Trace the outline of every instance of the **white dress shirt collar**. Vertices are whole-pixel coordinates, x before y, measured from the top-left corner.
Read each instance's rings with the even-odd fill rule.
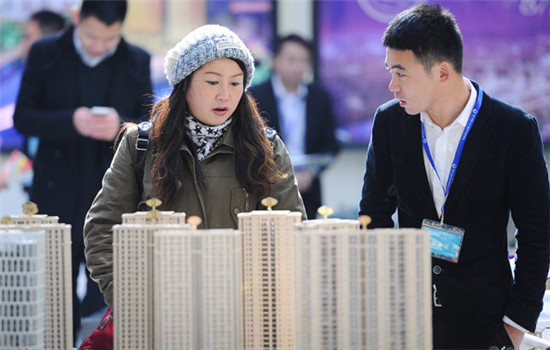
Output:
[[[307,94],[307,86],[304,84],[300,84],[295,92],[288,92],[284,86],[282,80],[278,74],[274,73],[271,78],[271,80],[274,91],[275,96],[279,98],[294,97],[299,98],[304,98]]]
[[[458,124],[464,128],[467,123],[474,106],[477,96],[477,91],[469,79],[464,78],[465,83],[467,83],[470,91],[470,95],[467,104],[459,115],[447,128],[453,127],[453,125]],[[420,114],[421,121],[428,124],[433,126],[437,126],[432,120],[426,111],[422,111]]]

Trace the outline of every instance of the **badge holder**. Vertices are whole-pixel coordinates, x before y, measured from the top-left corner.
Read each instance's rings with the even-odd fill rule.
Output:
[[[430,244],[432,257],[452,262],[457,263],[459,256],[465,230],[459,227],[443,224],[440,222],[427,219],[424,219],[421,226],[430,233]]]

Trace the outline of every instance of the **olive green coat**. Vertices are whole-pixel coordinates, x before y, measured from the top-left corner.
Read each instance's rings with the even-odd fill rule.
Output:
[[[121,223],[121,214],[132,213],[138,210],[150,210],[144,202],[152,197],[151,172],[152,162],[149,150],[146,155],[143,185],[143,193],[139,193],[135,174],[137,127],[131,127],[122,140],[112,162],[103,179],[102,188],[96,197],[87,215],[84,230],[86,261],[92,278],[97,281],[104,295],[106,303],[111,307],[113,299],[112,271],[113,267],[112,246],[112,226]],[[188,171],[182,178],[190,180],[183,183],[183,195],[178,204],[176,211],[185,212],[187,216],[196,215],[202,218],[201,228],[238,228],[237,213],[265,209],[260,202],[262,198],[258,198],[244,189],[237,179],[233,155],[234,149],[233,133],[230,127],[211,153],[199,163],[206,181],[206,192],[200,191],[194,172]],[[274,158],[279,170],[289,176],[272,186],[270,195],[279,201],[274,209],[300,211],[305,220],[305,211],[298,189],[289,155],[282,141],[277,135],[273,141]],[[188,163],[187,169],[194,169],[195,158],[187,147],[182,146],[182,155]]]

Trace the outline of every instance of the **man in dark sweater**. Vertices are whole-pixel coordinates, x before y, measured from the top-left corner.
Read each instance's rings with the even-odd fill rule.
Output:
[[[123,121],[137,121],[146,116],[152,101],[152,90],[150,74],[150,55],[142,49],[127,43],[121,36],[122,25],[127,11],[127,1],[94,1],[84,0],[74,27],[70,27],[59,35],[39,41],[31,48],[18,97],[14,118],[14,123],[18,131],[27,136],[36,136],[40,138],[40,145],[34,161],[34,180],[29,198],[38,205],[40,213],[58,216],[60,222],[72,224],[72,237],[74,332],[76,337],[80,324],[80,307],[96,311],[104,305],[95,283],[89,279],[88,290],[95,298],[86,297],[84,305],[80,305],[76,294],[76,280],[80,264],[84,262],[84,248],[82,231],[85,215],[101,185],[101,180],[113,157],[112,143]]]

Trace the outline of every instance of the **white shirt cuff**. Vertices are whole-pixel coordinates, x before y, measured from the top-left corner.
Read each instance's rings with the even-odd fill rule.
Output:
[[[505,315],[503,318],[503,322],[504,322],[513,327],[525,333],[529,333],[530,332],[515,322]]]

